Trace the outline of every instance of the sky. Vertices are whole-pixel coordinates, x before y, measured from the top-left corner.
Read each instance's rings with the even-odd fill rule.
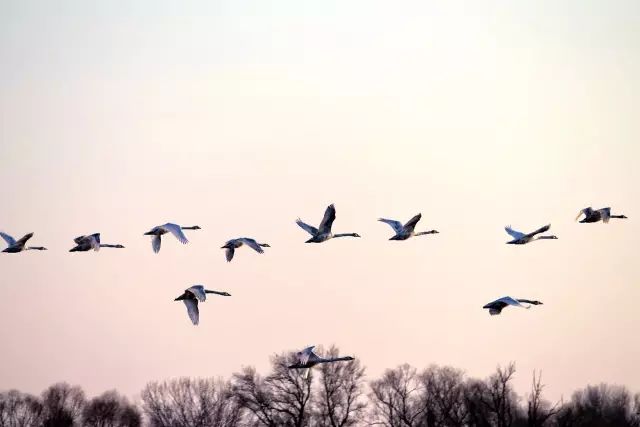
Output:
[[[640,267],[638,263],[640,126],[636,114],[640,93],[640,3],[633,1],[409,1],[401,3],[378,1],[115,1],[111,2],[0,0],[0,172],[0,229],[16,237],[35,232],[30,243],[50,250],[0,255],[0,338],[1,342],[0,389],[16,388],[34,393],[59,380],[82,385],[90,396],[115,388],[134,398],[148,381],[184,376],[228,376],[249,364],[266,374],[272,354],[313,345],[337,345],[345,355],[355,355],[366,365],[369,380],[400,363],[452,365],[475,377],[488,377],[498,364],[517,363],[516,390],[527,392],[533,370],[542,371],[548,397],[560,398],[589,383],[618,383],[640,391],[640,342],[637,338]],[[308,237],[294,222],[297,217],[317,226],[330,202],[338,209],[334,232],[358,232],[362,239],[337,239],[318,245],[303,244]],[[192,327],[183,304],[172,300],[193,283],[232,293],[230,298],[211,296],[201,307],[201,325]],[[153,254],[146,230],[166,222],[203,227],[188,233],[188,246],[166,238],[160,254]],[[420,211],[423,216],[416,230],[437,229],[441,233],[395,243],[391,228],[375,219],[385,217],[405,221]],[[506,244],[505,224],[527,232],[548,223],[558,239],[517,247]],[[261,256],[243,247],[228,265],[220,248],[228,238],[250,236],[272,245]],[[501,316],[490,316],[481,306],[503,295],[544,301],[530,310],[506,309]],[[100,231],[103,243],[122,243],[127,249],[104,249],[97,253],[69,253],[73,237]],[[630,218],[597,224],[576,224],[573,217],[585,206],[608,207]]]

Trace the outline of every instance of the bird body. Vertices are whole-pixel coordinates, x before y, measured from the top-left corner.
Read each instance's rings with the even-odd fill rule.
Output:
[[[336,237],[361,237],[356,233],[332,233],[332,225],[336,217],[336,211],[334,205],[332,204],[326,208],[324,216],[318,228],[312,226],[303,222],[299,217],[296,222],[300,227],[309,233],[312,237],[304,243],[321,243]]]
[[[8,246],[1,252],[8,253],[16,253],[21,252],[27,250],[48,250],[44,247],[26,246],[26,242],[35,234],[30,232],[18,240],[16,240],[11,236],[3,232],[0,232],[0,236],[4,239]]]
[[[341,361],[349,361],[354,360],[354,357],[348,356],[342,357],[324,358],[319,356],[312,351],[316,346],[311,346],[306,348],[301,351],[296,353],[297,361],[293,364],[287,367],[290,369],[308,369],[318,364],[325,363],[331,363]]]
[[[414,236],[424,235],[431,234],[436,234],[440,233],[436,230],[425,231],[416,233],[415,231],[415,227],[421,218],[421,213],[418,213],[405,224],[404,225],[398,221],[384,218],[379,218],[378,221],[383,222],[391,226],[395,233],[395,235],[388,240],[406,240]]]
[[[74,241],[77,245],[68,251],[71,252],[85,252],[90,250],[99,251],[101,247],[114,248],[124,248],[124,246],[120,244],[102,244],[100,241],[100,233],[95,233],[90,235],[76,237]]]
[[[165,234],[170,233],[174,235],[174,237],[183,244],[187,244],[188,240],[182,230],[197,230],[201,228],[198,226],[193,226],[185,227],[172,223],[166,223],[166,224],[154,227],[149,231],[143,234],[152,236],[152,248],[155,253],[159,253],[161,246],[161,237]]]
[[[249,246],[257,252],[261,254],[264,253],[263,247],[270,247],[270,245],[265,243],[258,243],[255,239],[243,237],[239,238],[232,239],[226,242],[224,246],[221,247],[221,249],[226,249],[225,254],[227,262],[229,262],[234,258],[235,249],[239,248],[244,245]]]
[[[520,245],[529,243],[536,240],[547,239],[557,239],[556,235],[542,236],[537,235],[543,233],[550,229],[550,223],[530,233],[526,234],[515,230],[510,227],[512,226],[506,226],[505,229],[506,232],[514,238],[506,244],[513,244]]]
[[[177,297],[174,301],[183,301],[187,309],[188,314],[193,324],[198,326],[199,322],[199,313],[198,302],[206,302],[206,294],[215,294],[225,296],[231,296],[229,293],[204,289],[203,285],[195,285],[185,290],[183,294]]]
[[[585,216],[578,222],[583,223],[593,223],[601,221],[604,223],[608,223],[611,218],[624,219],[628,218],[624,215],[615,215],[611,214],[611,208],[607,207],[595,210],[591,207],[586,207],[579,212],[576,218],[576,222],[580,216],[583,215]]]
[[[489,303],[482,307],[489,310],[490,315],[499,315],[504,308],[510,305],[513,306],[528,309],[533,305],[542,305],[543,303],[539,301],[534,300],[522,299],[517,299],[507,296],[505,296]],[[527,306],[521,303],[527,303],[532,305]]]

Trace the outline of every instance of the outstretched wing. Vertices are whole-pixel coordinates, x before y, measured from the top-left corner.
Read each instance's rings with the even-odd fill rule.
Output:
[[[525,236],[525,234],[521,232],[515,230],[511,228],[511,226],[510,225],[505,227],[505,231],[515,239],[517,240],[520,239]]]
[[[87,237],[87,241],[91,246],[91,248],[95,251],[99,251],[100,247],[100,233],[95,233]]]
[[[414,229],[416,225],[421,218],[421,213],[419,213],[412,218],[404,225],[404,229],[405,229],[410,232],[412,232]]]
[[[226,247],[225,255],[227,262],[229,262],[233,259],[235,250],[233,247],[228,247],[227,249]]]
[[[335,208],[333,204],[332,204],[327,207],[325,211],[324,216],[319,226],[320,232],[324,234],[326,233],[330,233],[332,225],[336,217],[336,213]]]
[[[601,216],[603,223],[608,223],[611,216],[611,209],[610,207],[606,207],[598,210],[598,211],[601,215]]]
[[[187,309],[188,314],[191,320],[194,325],[198,325],[199,321],[199,314],[198,303],[196,300],[188,299],[184,299],[183,301]]]
[[[543,233],[549,230],[550,228],[550,224],[548,224],[526,235],[527,237],[531,237],[541,233]]]
[[[307,232],[311,235],[314,236],[318,234],[319,233],[318,229],[310,225],[305,223],[299,218],[296,220],[296,224],[298,225]]]
[[[264,251],[260,245],[253,239],[249,238],[241,238],[237,240],[239,240],[259,253],[263,253]]]
[[[297,355],[299,359],[299,363],[302,365],[306,365],[308,363],[309,359],[313,353],[312,349],[316,346],[311,346],[306,348],[299,352],[298,353]]]
[[[15,243],[16,246],[24,246],[29,239],[33,236],[33,233],[28,233],[17,241]]]
[[[16,243],[15,239],[11,236],[3,232],[0,232],[0,237],[2,237],[6,242],[10,247]]]
[[[171,223],[168,223],[161,226],[163,229],[169,232],[175,236],[178,240],[179,241],[184,244],[188,243],[188,240],[179,225]]]
[[[508,305],[525,308],[529,308],[528,307],[522,304],[517,300],[511,297],[507,296],[496,300],[502,302]]]
[[[577,221],[580,216],[584,214],[586,216],[584,217],[589,217],[593,212],[592,208],[590,207],[586,207],[579,212],[575,219]]]
[[[391,226],[396,233],[397,234],[402,233],[403,231],[403,226],[399,221],[391,220],[392,219],[379,218],[378,221],[383,222]]]
[[[158,253],[160,251],[161,245],[161,236],[159,235],[154,235],[152,238],[151,243],[152,241],[152,248],[154,252],[154,253]]]
[[[187,292],[191,292],[200,302],[204,302],[206,299],[206,294],[205,289],[203,285],[195,285],[185,290]]]

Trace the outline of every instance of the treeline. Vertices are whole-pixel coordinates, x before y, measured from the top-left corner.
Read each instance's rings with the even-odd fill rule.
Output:
[[[227,380],[182,378],[150,383],[142,390],[139,404],[134,404],[114,390],[88,400],[81,388],[63,383],[52,385],[38,397],[13,390],[0,393],[0,427],[129,427],[146,426],[159,427],[310,426],[474,427],[640,427],[640,393],[633,395],[624,387],[605,385],[589,386],[574,393],[568,401],[551,403],[544,398],[541,377],[534,373],[530,391],[521,397],[511,387],[516,365],[500,367],[485,380],[467,378],[463,371],[449,367],[433,366],[420,370],[406,364],[386,371],[380,378],[367,381],[364,368],[359,361],[318,365],[306,377],[304,370],[291,370],[286,367],[294,361],[289,353],[273,356],[271,372],[265,376],[258,374],[253,367],[246,367]],[[332,347],[327,353],[335,357],[340,353]]]

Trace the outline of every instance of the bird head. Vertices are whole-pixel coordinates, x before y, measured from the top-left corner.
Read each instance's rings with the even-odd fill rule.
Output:
[[[344,361],[345,360],[351,361],[356,359],[355,358],[351,356],[348,356],[344,357]]]
[[[201,227],[196,225],[192,227],[193,230],[197,230],[201,229]]]
[[[124,248],[126,247],[120,244],[118,244],[114,246],[116,247],[114,248]]]
[[[624,215],[620,215],[620,218],[625,219],[629,218],[628,217]]]
[[[270,245],[266,243],[263,243],[259,245],[263,247],[268,247],[268,248],[272,247]]]
[[[543,305],[543,303],[539,301],[535,300],[537,301],[532,301],[531,304],[536,305]]]
[[[353,233],[353,237],[362,237],[357,233]]]
[[[220,294],[220,295],[225,296],[231,296],[231,294],[227,292],[223,292],[221,293]]]
[[[558,239],[558,237],[554,235],[549,236],[550,239]]]

